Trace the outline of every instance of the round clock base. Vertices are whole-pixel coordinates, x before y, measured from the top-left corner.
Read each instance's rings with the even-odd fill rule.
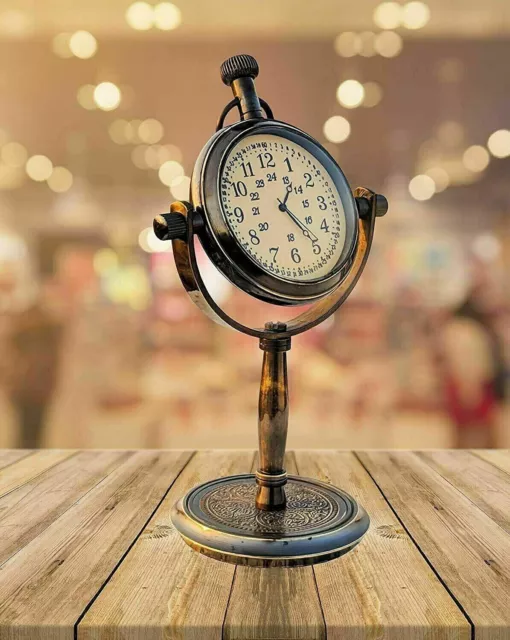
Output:
[[[237,564],[263,567],[278,566],[298,566],[320,563],[340,556],[352,550],[359,542],[368,529],[370,520],[363,508],[348,494],[330,485],[306,478],[290,476],[286,486],[287,504],[285,509],[278,511],[262,511],[255,507],[256,483],[254,474],[244,474],[213,480],[194,488],[175,505],[172,514],[173,523],[187,544],[200,553],[219,560]]]

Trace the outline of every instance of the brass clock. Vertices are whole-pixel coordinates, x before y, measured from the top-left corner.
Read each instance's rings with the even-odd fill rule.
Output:
[[[221,115],[216,132],[202,150],[194,168],[189,202],[174,202],[168,213],[155,217],[154,231],[161,240],[172,240],[176,265],[182,282],[194,303],[215,321],[257,338],[264,353],[259,404],[259,461],[257,473],[217,479],[193,489],[176,505],[171,519],[185,541],[200,553],[225,561],[258,566],[311,564],[335,558],[356,546],[369,527],[369,517],[355,499],[339,489],[312,479],[288,476],[283,466],[288,422],[288,389],[286,355],[291,345],[291,337],[321,323],[344,302],[360,276],[369,253],[376,217],[386,214],[388,206],[385,197],[360,187],[353,193],[340,167],[318,141],[290,124],[275,120],[268,104],[257,95],[254,83],[259,71],[257,61],[247,54],[230,57],[221,67],[222,81],[233,89],[234,96]],[[312,305],[289,322],[270,321],[262,328],[246,326],[230,316],[213,300],[202,279],[195,256],[195,237],[200,241],[211,261],[229,281],[253,297],[278,305]],[[232,108],[238,108],[241,121],[224,127],[225,117]]]

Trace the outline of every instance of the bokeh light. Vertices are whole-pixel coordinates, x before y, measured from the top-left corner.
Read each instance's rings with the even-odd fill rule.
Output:
[[[172,243],[169,241],[161,241],[155,235],[152,227],[147,227],[141,231],[138,238],[139,246],[145,251],[149,253],[166,252],[172,252]]]
[[[78,90],[77,95],[77,100],[80,105],[85,109],[90,110],[96,110],[96,103],[94,97],[95,86],[91,84],[81,86]]]
[[[373,19],[375,24],[382,29],[394,29],[400,26],[402,19],[402,11],[403,7],[397,2],[389,1],[380,3],[376,8],[373,15]]]
[[[429,199],[435,194],[435,182],[429,175],[421,174],[414,177],[409,184],[409,192],[414,199],[420,201],[424,201]]]
[[[10,167],[20,167],[26,164],[27,156],[27,149],[21,144],[13,141],[7,143],[1,148],[0,157],[4,164]]]
[[[117,85],[111,82],[102,82],[96,86],[93,93],[95,104],[101,109],[107,111],[113,110],[117,108],[121,101],[121,92]]]
[[[360,53],[362,44],[360,36],[358,34],[348,31],[350,32],[343,32],[336,37],[334,43],[334,49],[339,56],[348,58],[356,55]]]
[[[510,130],[502,129],[494,132],[489,138],[487,144],[489,150],[494,157],[499,158],[505,158],[510,156]]]
[[[149,167],[146,161],[146,151],[149,147],[146,145],[139,145],[134,147],[131,153],[131,158],[133,163],[137,168],[141,169],[145,169],[149,168]]]
[[[376,53],[374,44],[375,38],[375,34],[370,31],[365,31],[359,34],[360,42],[360,55],[364,57],[373,57]]]
[[[62,193],[68,191],[72,187],[73,181],[73,176],[71,172],[66,168],[61,166],[53,167],[51,174],[47,179],[47,183],[51,190],[57,193]]]
[[[432,167],[425,172],[425,175],[429,177],[434,181],[435,187],[435,192],[438,193],[444,191],[450,184],[450,177],[447,171],[443,167],[438,166]]]
[[[402,26],[414,30],[422,28],[430,21],[430,9],[425,3],[418,1],[413,1],[403,5],[402,16]]]
[[[188,176],[183,176],[176,179],[172,182],[171,188],[171,192],[174,198],[181,200],[188,200],[189,198],[191,180]]]
[[[463,153],[463,162],[466,168],[474,172],[480,172],[486,169],[490,161],[490,156],[487,150],[482,145],[472,145]]]
[[[69,40],[69,48],[73,55],[82,59],[87,59],[93,57],[97,50],[97,42],[95,37],[87,31],[82,31],[84,30],[73,33]]]
[[[181,24],[182,18],[180,8],[169,2],[161,2],[154,7],[154,24],[158,29],[165,30],[172,30],[176,28]]]
[[[46,180],[50,177],[53,170],[53,165],[50,159],[43,155],[34,155],[27,160],[26,167],[26,173],[32,180],[42,182]]]
[[[338,87],[336,95],[339,103],[346,108],[354,108],[359,106],[363,102],[364,96],[364,89],[362,84],[356,80],[351,79],[343,82]]]
[[[109,135],[113,142],[120,145],[127,144],[129,141],[128,126],[129,128],[130,124],[127,120],[121,119],[117,119],[111,123],[108,129]]]
[[[130,5],[127,10],[125,16],[127,22],[133,29],[143,31],[151,29],[154,23],[154,8],[146,2],[138,1]]]
[[[362,105],[369,108],[377,106],[381,101],[383,96],[383,92],[381,87],[378,83],[374,82],[368,82],[363,85],[365,94],[364,99]]]
[[[374,46],[377,53],[382,56],[388,58],[392,58],[397,56],[401,53],[403,46],[403,39],[399,34],[393,31],[383,31],[376,35],[374,42]]]
[[[478,258],[484,262],[491,262],[497,260],[501,254],[502,248],[500,240],[494,235],[490,233],[484,233],[475,238],[472,244],[472,251]]]
[[[53,38],[52,43],[52,49],[55,54],[56,55],[61,58],[70,58],[74,55],[70,47],[70,41],[71,33],[59,33]]]
[[[145,120],[139,125],[138,130],[138,135],[140,139],[144,142],[149,144],[153,144],[157,143],[163,138],[164,132],[163,125],[156,119],[151,118]]]
[[[172,183],[175,179],[184,175],[184,170],[181,164],[174,160],[170,160],[165,162],[160,166],[158,174],[160,179],[162,183],[169,187],[172,186]]]
[[[323,129],[324,135],[328,141],[335,143],[340,143],[344,141],[349,137],[351,130],[350,122],[342,116],[337,115],[329,118],[325,123]]]

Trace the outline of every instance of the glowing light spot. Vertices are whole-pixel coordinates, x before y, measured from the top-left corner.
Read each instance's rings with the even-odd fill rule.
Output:
[[[403,39],[399,34],[393,31],[383,31],[376,36],[374,42],[375,49],[382,57],[391,58],[398,56],[401,52],[403,47]]]
[[[26,163],[27,157],[27,151],[24,146],[16,142],[8,142],[2,148],[0,154],[1,159],[8,167],[21,167]]]
[[[374,48],[375,34],[370,31],[365,31],[360,34],[360,40],[361,44],[360,49],[360,55],[364,57],[373,57],[376,53],[375,46]]]
[[[487,145],[489,150],[494,157],[501,158],[505,158],[510,156],[510,130],[502,129],[495,132],[489,137]]]
[[[381,29],[394,29],[400,26],[403,17],[402,14],[402,6],[396,2],[391,1],[387,2],[383,2],[376,7],[373,16],[374,23]]]
[[[69,38],[69,47],[74,56],[83,59],[87,59],[93,57],[97,50],[97,40],[92,34],[86,31],[77,31]]]
[[[148,167],[146,160],[146,150],[148,149],[147,145],[139,145],[134,148],[131,154],[131,158],[133,163],[137,168],[142,169],[147,169]]]
[[[182,162],[183,156],[182,152],[176,145],[169,144],[163,145],[159,148],[160,164],[162,164],[168,160],[174,160],[180,163]]]
[[[47,180],[49,186],[51,190],[57,193],[67,192],[72,187],[73,181],[73,175],[67,168],[58,166],[54,168],[51,174]]]
[[[474,172],[480,172],[486,169],[490,161],[490,156],[487,150],[482,146],[478,145],[474,145],[465,150],[463,157],[463,162],[466,168]]]
[[[464,136],[464,128],[459,122],[453,121],[445,121],[438,127],[437,134],[438,139],[445,145],[454,147],[462,143]]]
[[[497,237],[489,233],[478,235],[473,242],[472,249],[476,256],[485,262],[491,262],[495,260],[500,256],[502,249],[501,243]]]
[[[180,9],[172,3],[166,2],[161,2],[154,7],[154,23],[157,28],[163,30],[172,30],[176,28],[181,24],[182,18]]]
[[[414,30],[422,28],[430,21],[430,9],[425,3],[418,1],[413,1],[403,5],[402,16],[402,25],[407,28]]]
[[[96,105],[101,109],[107,111],[113,110],[117,108],[121,101],[121,93],[119,88],[113,82],[102,82],[95,87],[93,95]]]
[[[85,109],[90,110],[96,110],[96,104],[94,98],[95,85],[87,84],[80,87],[77,93],[77,100],[80,105]]]
[[[160,166],[158,174],[161,182],[167,186],[172,186],[172,182],[177,178],[184,175],[184,170],[182,166],[178,161],[170,160],[165,162]]]
[[[28,176],[35,181],[43,182],[51,176],[53,169],[53,165],[50,159],[43,155],[34,155],[27,160],[26,167],[26,171]]]
[[[172,183],[171,190],[172,195],[178,200],[188,200],[189,198],[191,178],[184,176],[179,180]]]
[[[434,181],[435,187],[435,192],[438,193],[444,191],[450,184],[450,177],[448,173],[444,168],[440,167],[433,167],[426,171],[425,175],[430,177]]]
[[[327,140],[334,143],[340,143],[344,141],[349,137],[351,130],[350,123],[344,117],[337,115],[329,118],[325,123],[323,129],[324,134]]]
[[[113,249],[108,248],[104,248],[97,251],[94,256],[93,261],[94,270],[100,275],[101,275],[114,270],[118,267],[119,262],[118,257],[116,253]]]
[[[139,235],[139,239],[138,239],[140,247],[145,251],[149,253],[160,252],[168,252],[172,251],[172,243],[168,241],[162,241],[157,238],[154,233],[152,227],[148,227],[143,230]]]
[[[164,132],[163,126],[158,120],[150,118],[145,120],[139,125],[138,130],[138,135],[141,140],[149,144],[154,144],[159,142],[163,136]]]
[[[356,80],[346,80],[339,85],[336,95],[339,103],[346,108],[354,108],[359,106],[363,101],[365,92],[362,84]]]
[[[356,55],[360,53],[362,44],[360,36],[353,32],[344,32],[337,36],[334,42],[334,49],[339,56],[348,58]]]
[[[111,140],[117,144],[121,145],[125,144],[129,142],[128,132],[129,122],[123,119],[118,119],[111,123],[109,127],[109,133]]]
[[[429,199],[435,194],[435,182],[430,176],[422,174],[414,177],[409,184],[409,192],[413,198],[419,201],[424,201]]]
[[[378,83],[374,82],[368,82],[363,85],[364,86],[365,96],[363,102],[363,107],[373,107],[377,106],[383,97],[383,93],[382,89]]]
[[[130,5],[126,12],[125,17],[127,22],[133,29],[142,31],[150,29],[154,23],[154,12],[153,7],[146,2],[140,1]]]

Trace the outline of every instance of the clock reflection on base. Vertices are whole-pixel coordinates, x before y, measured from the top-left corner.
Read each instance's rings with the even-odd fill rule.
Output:
[[[275,120],[268,104],[257,96],[254,83],[259,67],[251,56],[241,55],[230,58],[222,65],[222,80],[233,89],[234,98],[222,112],[217,130],[199,156],[192,175],[190,201],[173,202],[169,212],[155,217],[154,230],[159,240],[171,240],[177,272],[190,298],[212,321],[258,339],[263,354],[258,420],[259,452],[257,472],[212,480],[192,489],[173,507],[172,522],[186,543],[195,550],[216,560],[259,567],[308,565],[331,560],[351,551],[368,531],[370,518],[354,498],[340,489],[314,479],[288,475],[284,465],[289,413],[287,357],[292,337],[311,329],[331,316],[346,301],[366,265],[373,237],[376,217],[385,215],[389,204],[383,196],[363,187],[352,192],[343,172],[326,150],[313,137],[286,123]],[[278,305],[296,306],[308,304],[307,309],[287,322],[269,321],[262,327],[251,327],[230,316],[211,296],[199,271],[194,242],[200,241],[209,259],[225,278],[252,297]],[[238,108],[241,121],[224,127],[225,117],[231,109]]]
[[[174,524],[187,544],[196,551],[215,559],[237,564],[262,567],[281,566],[300,566],[318,563],[334,559],[350,551],[359,543],[369,526],[369,518],[361,506],[348,494],[327,484],[296,476],[289,476],[285,488],[287,499],[285,508],[278,510],[264,510],[257,508],[255,501],[257,488],[255,474],[246,474],[213,480],[194,488],[175,507],[172,518]]]

